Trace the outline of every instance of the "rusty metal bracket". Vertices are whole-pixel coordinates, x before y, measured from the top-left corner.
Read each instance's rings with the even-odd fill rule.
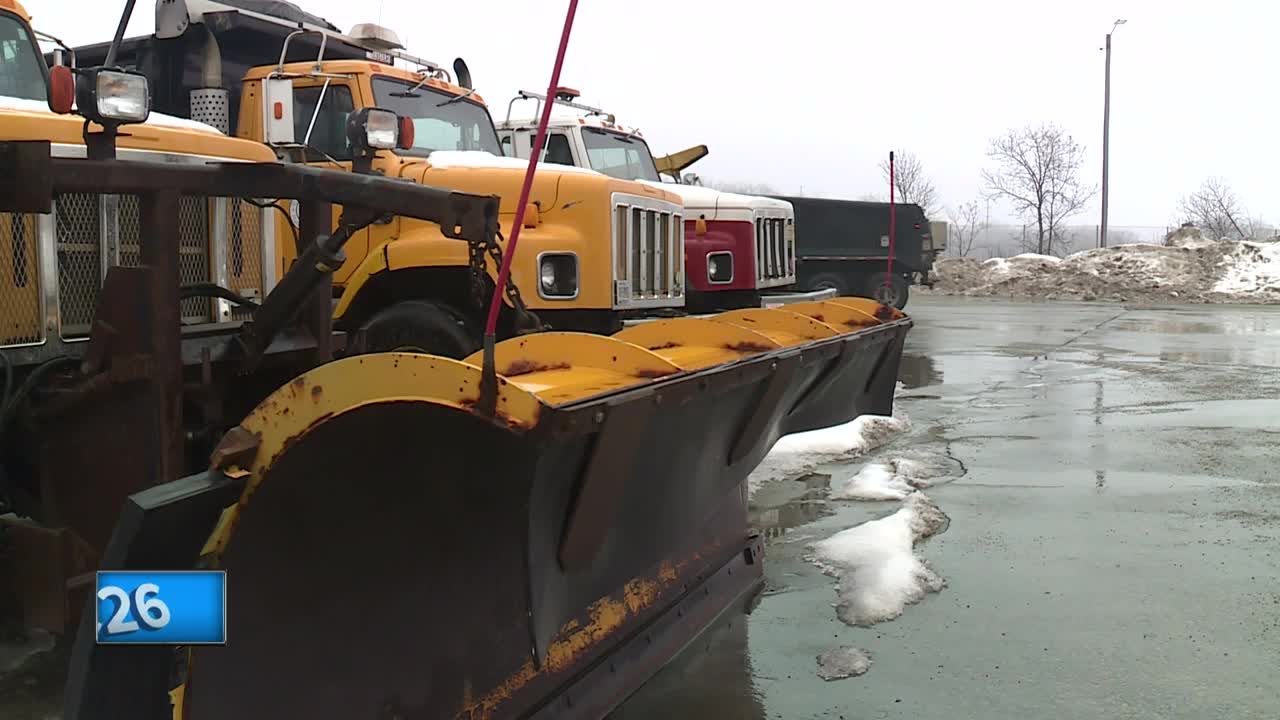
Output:
[[[262,441],[260,436],[251,432],[240,426],[236,426],[228,431],[222,438],[211,454],[210,465],[210,470],[228,470],[233,467],[247,468],[255,457]]]
[[[609,407],[600,419],[601,425],[580,480],[576,496],[568,515],[559,550],[559,561],[563,570],[572,572],[590,565],[601,542],[612,525],[626,485],[632,479],[635,457],[641,451],[640,440],[645,437],[644,428],[653,420],[655,404],[650,402],[630,402]]]

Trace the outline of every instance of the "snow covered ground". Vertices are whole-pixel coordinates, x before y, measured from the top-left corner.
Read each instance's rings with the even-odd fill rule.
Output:
[[[1061,259],[1029,253],[1007,258],[994,258],[981,262],[971,258],[943,258],[934,263],[935,293],[959,295],[1114,301],[1167,302],[1263,303],[1280,301],[1280,242],[1217,241],[1209,239],[1193,228],[1183,228],[1171,235],[1167,245],[1136,244],[1082,251]]]

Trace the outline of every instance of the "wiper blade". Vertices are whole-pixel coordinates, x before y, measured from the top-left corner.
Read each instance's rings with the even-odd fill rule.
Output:
[[[459,95],[454,96],[448,99],[436,104],[436,107],[442,107],[462,100],[468,97],[474,93],[476,89],[468,89],[467,91]]]
[[[408,91],[403,92],[397,92],[391,93],[391,97],[406,98],[416,98],[421,97],[421,94]]]

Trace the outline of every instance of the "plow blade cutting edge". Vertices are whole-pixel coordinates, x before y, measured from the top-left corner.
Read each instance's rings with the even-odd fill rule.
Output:
[[[93,612],[84,613],[67,692],[67,718],[455,718],[600,717],[623,700],[729,605],[761,582],[761,546],[747,525],[745,480],[781,434],[889,410],[908,318],[877,321],[858,300],[656,322],[611,336],[544,332],[497,344],[498,408],[493,418],[475,413],[482,381],[479,356],[460,361],[413,353],[364,354],[320,365],[275,392],[224,438],[212,470],[133,495],[105,553],[102,568],[226,568],[228,645],[190,648],[94,645]]]

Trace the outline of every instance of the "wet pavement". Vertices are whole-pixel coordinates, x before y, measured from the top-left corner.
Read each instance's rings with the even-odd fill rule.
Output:
[[[949,528],[916,548],[948,585],[891,621],[865,628],[847,626],[836,619],[834,581],[804,559],[807,545],[848,527],[893,513],[901,503],[830,501],[824,475],[766,485],[753,496],[755,521],[767,538],[766,590],[747,608],[735,609],[613,715],[614,720],[708,718],[987,719],[1280,718],[1280,466],[1280,308],[1200,305],[1147,308],[1103,304],[1010,302],[953,297],[919,297],[908,308],[915,320],[902,367],[899,406],[911,420],[911,430],[863,459],[822,469],[838,479],[851,475],[866,461],[923,452],[948,457],[958,469],[952,482],[924,490],[951,519]],[[865,675],[827,682],[817,676],[816,656],[841,645],[869,650],[874,663]]]

